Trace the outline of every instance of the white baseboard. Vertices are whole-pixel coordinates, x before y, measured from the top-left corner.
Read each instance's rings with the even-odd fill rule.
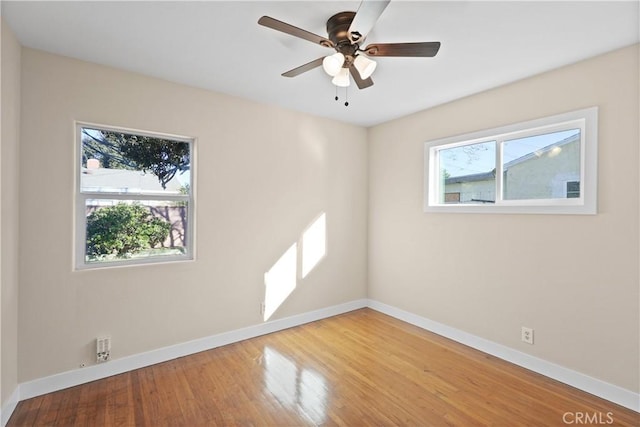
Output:
[[[19,401],[159,363],[244,340],[367,307],[479,350],[577,388],[640,413],[640,395],[630,391],[499,344],[380,302],[368,299],[361,299],[305,313],[195,340],[110,361],[111,362],[65,372],[21,383],[1,410],[1,426],[5,425]]]
[[[2,406],[0,410],[1,414],[0,415],[0,426],[4,427],[13,413],[20,399],[19,393],[20,387],[18,385],[12,394]]]
[[[361,299],[285,318],[275,320],[252,326],[191,341],[113,360],[109,362],[65,372],[42,378],[37,379],[20,384],[19,389],[20,400],[26,399],[126,372],[203,351],[293,327],[318,320],[366,307],[367,299]]]
[[[579,389],[635,411],[640,413],[640,394],[625,389],[547,361],[521,352],[457,329],[374,300],[369,300],[367,304],[370,308],[419,327],[481,351]]]

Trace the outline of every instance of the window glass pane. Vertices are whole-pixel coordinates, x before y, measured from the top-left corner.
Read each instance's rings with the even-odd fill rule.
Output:
[[[82,153],[81,160],[81,192],[107,192],[141,194],[188,194],[190,179],[190,148],[188,142],[103,130],[81,127],[81,136]]]
[[[495,195],[496,141],[491,141],[438,150],[441,190],[439,194],[439,203],[452,204],[476,204],[495,203]]]
[[[503,146],[503,200],[548,199],[562,199],[579,197],[581,135],[579,129],[568,130],[504,141]]]
[[[86,201],[86,253],[85,262],[90,263],[105,263],[117,261],[186,254],[188,218],[188,203],[179,201],[144,201],[101,199],[91,199]]]

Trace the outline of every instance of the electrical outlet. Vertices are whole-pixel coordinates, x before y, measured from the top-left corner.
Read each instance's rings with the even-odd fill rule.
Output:
[[[111,341],[111,337],[106,336],[96,338],[96,359],[97,363],[102,363],[110,360]]]
[[[526,343],[530,344],[534,344],[534,330],[523,326],[521,329],[521,340]]]
[[[265,306],[265,302],[261,302],[260,307],[260,314],[263,315],[265,314],[265,310],[266,310]]]

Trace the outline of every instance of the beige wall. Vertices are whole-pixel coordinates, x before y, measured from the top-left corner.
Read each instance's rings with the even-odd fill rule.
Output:
[[[369,297],[558,364],[633,391],[639,391],[639,234],[638,159],[639,127],[638,46],[634,46],[377,126],[370,129],[369,282]],[[423,214],[423,142],[537,118],[592,106],[599,106],[599,214],[594,216],[553,215]],[[520,326],[535,328],[535,346],[520,342]]]
[[[309,275],[298,282],[297,288],[272,318],[288,316],[366,297],[367,138],[366,129],[79,61],[24,48],[22,54],[22,145],[20,165],[20,225],[19,382],[26,381],[76,368],[95,359],[95,336],[110,333],[114,359],[262,322],[260,304],[264,298],[264,275],[322,211],[327,215],[327,255]],[[72,272],[74,184],[74,120],[196,137],[197,262]]]
[[[1,188],[0,193],[1,217],[0,226],[0,269],[1,333],[0,337],[1,349],[1,372],[0,402],[3,406],[17,387],[18,351],[18,218],[18,159],[20,128],[20,76],[21,48],[10,28],[2,21],[1,28],[1,128],[0,151]]]

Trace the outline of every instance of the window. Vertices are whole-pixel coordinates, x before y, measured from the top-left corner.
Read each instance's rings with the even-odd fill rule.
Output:
[[[587,109],[489,130],[429,142],[425,143],[425,212],[432,212],[596,214],[597,158],[597,107]]]
[[[77,162],[76,221],[76,268],[79,269],[193,259],[193,230],[194,226],[193,175],[192,164],[194,139],[121,129],[104,126],[76,124],[76,137],[80,154]]]

